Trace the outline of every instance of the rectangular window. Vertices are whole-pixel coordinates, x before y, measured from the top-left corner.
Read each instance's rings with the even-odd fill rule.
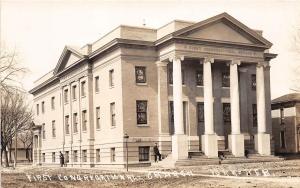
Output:
[[[168,76],[169,80],[169,84],[173,84],[173,70],[172,69],[168,69],[170,70],[167,72],[169,72]]]
[[[230,76],[229,72],[223,72],[222,75],[222,87],[230,87]]]
[[[65,154],[65,162],[68,163],[69,163],[69,151],[66,151]]]
[[[66,116],[65,117],[65,128],[66,134],[69,134],[70,132],[70,128],[69,119],[69,115],[68,115]]]
[[[52,123],[52,137],[56,137],[56,131],[55,120],[53,120]]]
[[[78,162],[78,155],[77,150],[74,150],[73,152],[73,156],[74,162]]]
[[[96,107],[96,129],[100,129],[100,107]]]
[[[100,149],[96,149],[96,162],[100,162]]]
[[[146,67],[141,66],[137,66],[136,65],[135,70],[136,83],[146,83]]]
[[[78,118],[77,113],[73,113],[73,122],[74,128],[73,129],[74,133],[77,133],[78,131]]]
[[[251,76],[251,86],[252,90],[256,90],[256,76],[257,75],[253,74]]]
[[[42,113],[45,113],[45,102],[43,100],[42,105]]]
[[[64,102],[67,103],[68,103],[68,89],[65,89],[64,92]]]
[[[280,144],[281,148],[285,148],[286,147],[285,140],[285,131],[280,131]]]
[[[110,87],[114,87],[114,69],[113,69],[109,71],[109,81]]]
[[[231,110],[230,103],[223,103],[223,119],[224,123],[230,123],[231,121]]]
[[[42,162],[45,162],[45,153],[42,153]]]
[[[257,105],[256,104],[252,104],[252,115],[253,127],[257,127]]]
[[[198,70],[196,72],[196,85],[199,86],[203,86],[203,71],[201,70],[202,71]]]
[[[77,96],[77,87],[78,86],[74,85],[72,87],[72,99],[75,100],[76,100]]]
[[[280,110],[280,124],[283,125],[284,123],[284,110],[282,107]]]
[[[85,131],[87,130],[87,112],[88,111],[84,110],[82,112],[82,130]]]
[[[39,115],[39,104],[36,104],[36,114]]]
[[[55,163],[55,152],[52,152],[52,162]]]
[[[173,101],[169,101],[169,116],[170,122],[172,122],[173,124],[174,120],[174,108]]]
[[[43,123],[42,126],[42,138],[45,139],[46,139],[46,134],[45,127],[45,123]]]
[[[55,97],[52,97],[51,100],[51,109],[54,110],[55,110]]]
[[[111,162],[115,162],[115,148],[111,148]]]
[[[144,147],[139,147],[139,161],[149,161],[149,153],[150,147],[148,146],[142,146]]]
[[[95,78],[95,92],[99,92],[99,76],[98,76],[96,77]]]
[[[111,126],[116,126],[116,120],[115,107],[115,103],[114,102],[110,104],[111,119]]]
[[[83,81],[81,83],[81,95],[82,97],[86,96],[86,83],[87,82]]]
[[[203,122],[204,122],[204,103],[202,102],[198,102],[197,105],[197,111],[198,119],[198,123]]]
[[[147,124],[147,101],[143,100],[137,100],[136,102],[136,106],[137,120],[137,124]]]
[[[82,150],[82,156],[83,162],[87,162],[87,150]]]

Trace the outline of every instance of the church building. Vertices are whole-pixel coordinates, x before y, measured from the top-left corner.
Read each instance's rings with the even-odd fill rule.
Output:
[[[277,56],[268,52],[273,44],[262,36],[262,31],[249,28],[226,12],[196,23],[179,20],[173,21],[157,29],[152,28],[121,25],[98,40],[79,48],[65,46],[55,68],[37,80],[34,87],[30,92],[34,97],[34,107],[35,115],[33,159],[36,165],[59,165],[59,152],[63,152],[67,166],[124,166],[127,160],[126,143],[128,144],[128,161],[131,166],[149,165],[153,160],[153,147],[157,142],[161,154],[175,161],[187,159],[192,152],[201,152],[208,158],[216,158],[219,151],[227,151],[236,157],[244,157],[245,151],[262,156],[269,156],[273,153],[271,117],[270,80],[270,60]],[[125,133],[129,138],[124,137]]]

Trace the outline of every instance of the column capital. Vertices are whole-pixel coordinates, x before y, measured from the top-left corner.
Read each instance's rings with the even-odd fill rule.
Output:
[[[155,63],[157,66],[158,67],[163,67],[167,66],[169,62],[158,61]]]
[[[203,63],[214,63],[214,58],[208,57],[204,57]]]
[[[241,61],[236,59],[232,60],[229,62],[229,65],[235,65],[233,64],[241,65]]]
[[[263,66],[265,68],[269,66],[269,63],[265,62],[258,62],[256,66],[257,68],[258,66],[258,68]]]
[[[183,61],[184,60],[184,56],[171,56],[173,57],[169,57],[169,62],[174,62],[172,61],[178,60]]]

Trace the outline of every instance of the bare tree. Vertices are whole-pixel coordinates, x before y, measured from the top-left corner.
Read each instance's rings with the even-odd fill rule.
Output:
[[[32,162],[32,152],[33,138],[33,134],[32,129],[31,131],[32,126],[28,126],[27,128],[28,129],[24,131],[18,135],[19,140],[23,143],[23,146],[26,151],[26,157],[30,163],[31,160]]]
[[[19,61],[17,59],[17,55],[15,51],[11,52],[1,49],[0,52],[0,86],[1,90],[6,89],[10,87],[21,87],[20,76],[28,71],[25,67],[23,67]]]
[[[4,95],[2,95],[1,114],[1,122],[2,126],[1,137],[1,153],[4,152],[5,164],[5,166],[9,166],[8,155],[6,148],[8,147],[8,145],[13,138],[19,133],[23,131],[28,130],[28,128],[31,124],[33,119],[33,114],[31,110],[26,102],[26,94],[15,89],[9,89],[11,90],[3,91]]]
[[[8,51],[2,48],[0,50],[0,119],[1,141],[3,140],[2,135],[3,137],[2,125],[3,127],[2,121],[3,117],[4,113],[2,113],[2,102],[6,99],[2,98],[9,93],[11,88],[21,88],[20,76],[27,72],[27,69],[21,66],[21,65],[18,60],[17,62],[17,57],[15,51],[11,52]],[[1,143],[1,166],[2,164],[2,152],[7,148],[3,148]]]

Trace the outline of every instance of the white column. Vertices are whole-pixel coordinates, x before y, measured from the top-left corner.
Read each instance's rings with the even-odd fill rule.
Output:
[[[187,137],[184,133],[183,112],[182,88],[182,77],[181,66],[181,62],[184,58],[178,59],[180,58],[174,58],[172,59],[173,63],[173,90],[174,120],[174,134],[172,137],[172,158],[175,160],[182,159],[186,159],[188,156],[188,142]]]
[[[182,79],[181,64],[181,60],[179,59],[174,59],[173,62],[173,95],[174,115],[174,134],[184,134],[183,119],[183,109],[182,90]]]
[[[214,61],[214,59],[210,58],[205,58],[203,62],[203,71],[204,91],[204,109],[205,133],[202,137],[202,151],[204,152],[206,156],[211,157],[217,157],[218,155],[218,151],[217,136],[214,131],[213,104],[214,100],[213,95],[213,91],[212,76],[211,65]]]
[[[166,143],[171,141],[171,136],[169,132],[169,120],[168,107],[169,103],[168,98],[168,75],[167,77],[168,69],[168,62],[157,61],[156,63],[157,67],[157,77],[158,81],[157,96],[158,106],[157,110],[158,114],[158,129],[159,138],[158,136],[159,142],[159,147],[161,151],[165,151],[169,145]]]
[[[214,102],[213,95],[212,81],[211,64],[215,61],[212,59],[205,59],[203,65],[203,72],[204,90],[204,111],[205,129],[205,134],[214,134],[213,115],[213,100]]]
[[[265,94],[264,73],[264,64],[262,63],[258,63],[256,67],[256,85],[257,105],[257,122],[258,124],[257,135],[255,135],[255,148],[258,153],[262,155],[269,155],[271,154],[270,145],[270,136],[271,135],[267,134],[266,127],[266,109]]]
[[[244,136],[240,131],[240,112],[239,91],[238,70],[238,65],[240,65],[240,61],[235,60],[230,62],[230,93],[231,113],[231,135],[229,135],[229,149],[232,153],[233,155],[238,156],[244,156]]]

